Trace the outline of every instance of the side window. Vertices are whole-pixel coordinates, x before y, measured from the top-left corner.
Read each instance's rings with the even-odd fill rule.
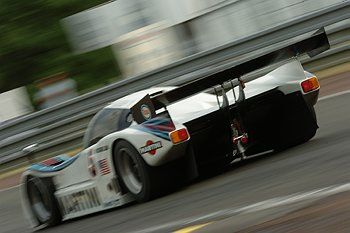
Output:
[[[128,127],[132,122],[129,117],[130,113],[130,109],[118,109],[106,108],[97,113],[94,117],[89,124],[86,132],[84,138],[84,149],[98,142],[102,138],[106,136],[111,133],[122,130]]]

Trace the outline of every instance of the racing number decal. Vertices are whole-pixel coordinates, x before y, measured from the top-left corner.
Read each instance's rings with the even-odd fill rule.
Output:
[[[145,146],[140,148],[140,153],[143,154],[148,153],[152,155],[155,155],[156,154],[156,150],[160,148],[162,148],[162,144],[161,141],[154,142],[150,140],[147,141]]]
[[[134,120],[139,124],[141,124],[146,121],[156,117],[156,114],[154,106],[151,99],[149,95],[147,95],[143,98],[131,108],[132,115]]]
[[[151,119],[152,116],[151,111],[149,106],[145,104],[142,104],[141,107],[141,113],[144,119],[147,120]]]

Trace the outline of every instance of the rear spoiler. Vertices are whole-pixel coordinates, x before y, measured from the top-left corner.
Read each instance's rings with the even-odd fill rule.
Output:
[[[155,115],[155,111],[168,105],[217,85],[220,85],[227,81],[240,78],[242,76],[251,72],[265,67],[269,65],[283,61],[306,53],[311,57],[313,57],[329,49],[330,47],[327,35],[326,34],[324,28],[322,28],[308,38],[295,43],[288,46],[263,55],[251,60],[242,63],[227,69],[196,80],[192,81],[172,90],[150,97],[151,96],[146,96],[133,107],[132,110],[135,120],[140,123],[135,115],[140,115],[140,107],[145,100],[150,108],[152,119]]]

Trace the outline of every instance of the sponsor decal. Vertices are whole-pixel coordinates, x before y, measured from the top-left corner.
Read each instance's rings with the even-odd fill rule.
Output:
[[[144,104],[142,104],[141,107],[141,113],[143,117],[145,120],[149,120],[152,116],[150,107],[148,105]]]
[[[105,203],[102,204],[106,207],[117,206],[119,204],[119,200],[111,200],[113,201],[109,201]]]
[[[133,119],[139,124],[140,124],[152,118],[156,117],[156,113],[151,99],[149,95],[148,94],[145,96],[140,100],[132,107],[131,106],[131,111]]]
[[[107,159],[101,159],[103,160],[99,160],[98,163],[99,170],[101,174],[102,175],[106,175],[110,173],[111,172],[109,167]]]
[[[97,196],[95,188],[91,188],[91,189],[82,190],[75,193],[69,194],[59,198],[59,202],[62,203],[62,209],[64,209],[64,215],[69,214],[81,211],[99,206],[100,206],[100,202]]]
[[[66,211],[69,213],[75,212],[79,211],[79,205],[89,204],[87,203],[91,202],[90,197],[83,191],[79,191],[79,192],[71,194],[66,196],[66,200],[68,199],[71,201],[67,203],[66,204]]]
[[[147,141],[145,146],[140,148],[140,153],[143,154],[148,153],[152,155],[155,155],[156,154],[156,150],[160,148],[162,148],[162,144],[161,141],[154,142],[150,140]]]
[[[107,146],[102,146],[96,149],[96,153],[100,153],[104,151],[108,150],[108,146],[106,145]]]

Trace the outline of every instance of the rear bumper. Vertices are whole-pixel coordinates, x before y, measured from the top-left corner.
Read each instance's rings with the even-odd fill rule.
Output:
[[[304,95],[299,91],[291,93],[286,95],[280,91],[275,89],[247,99],[241,108],[244,128],[248,134],[249,140],[249,149],[246,155],[255,154],[264,151],[277,148],[280,144],[284,144],[286,140],[297,141],[310,131],[313,132],[318,128],[313,109],[313,105],[317,102],[318,94],[318,90],[308,94]],[[186,123],[185,124],[189,131],[191,136],[191,145],[193,148],[196,160],[199,166],[208,164],[212,164],[216,161],[222,160],[231,156],[234,147],[232,141],[232,135],[230,126],[237,107],[233,104],[228,111],[222,109]]]
[[[319,89],[314,91],[313,91],[309,93],[303,95],[305,101],[309,107],[311,107],[315,105],[317,103],[319,94]]]

